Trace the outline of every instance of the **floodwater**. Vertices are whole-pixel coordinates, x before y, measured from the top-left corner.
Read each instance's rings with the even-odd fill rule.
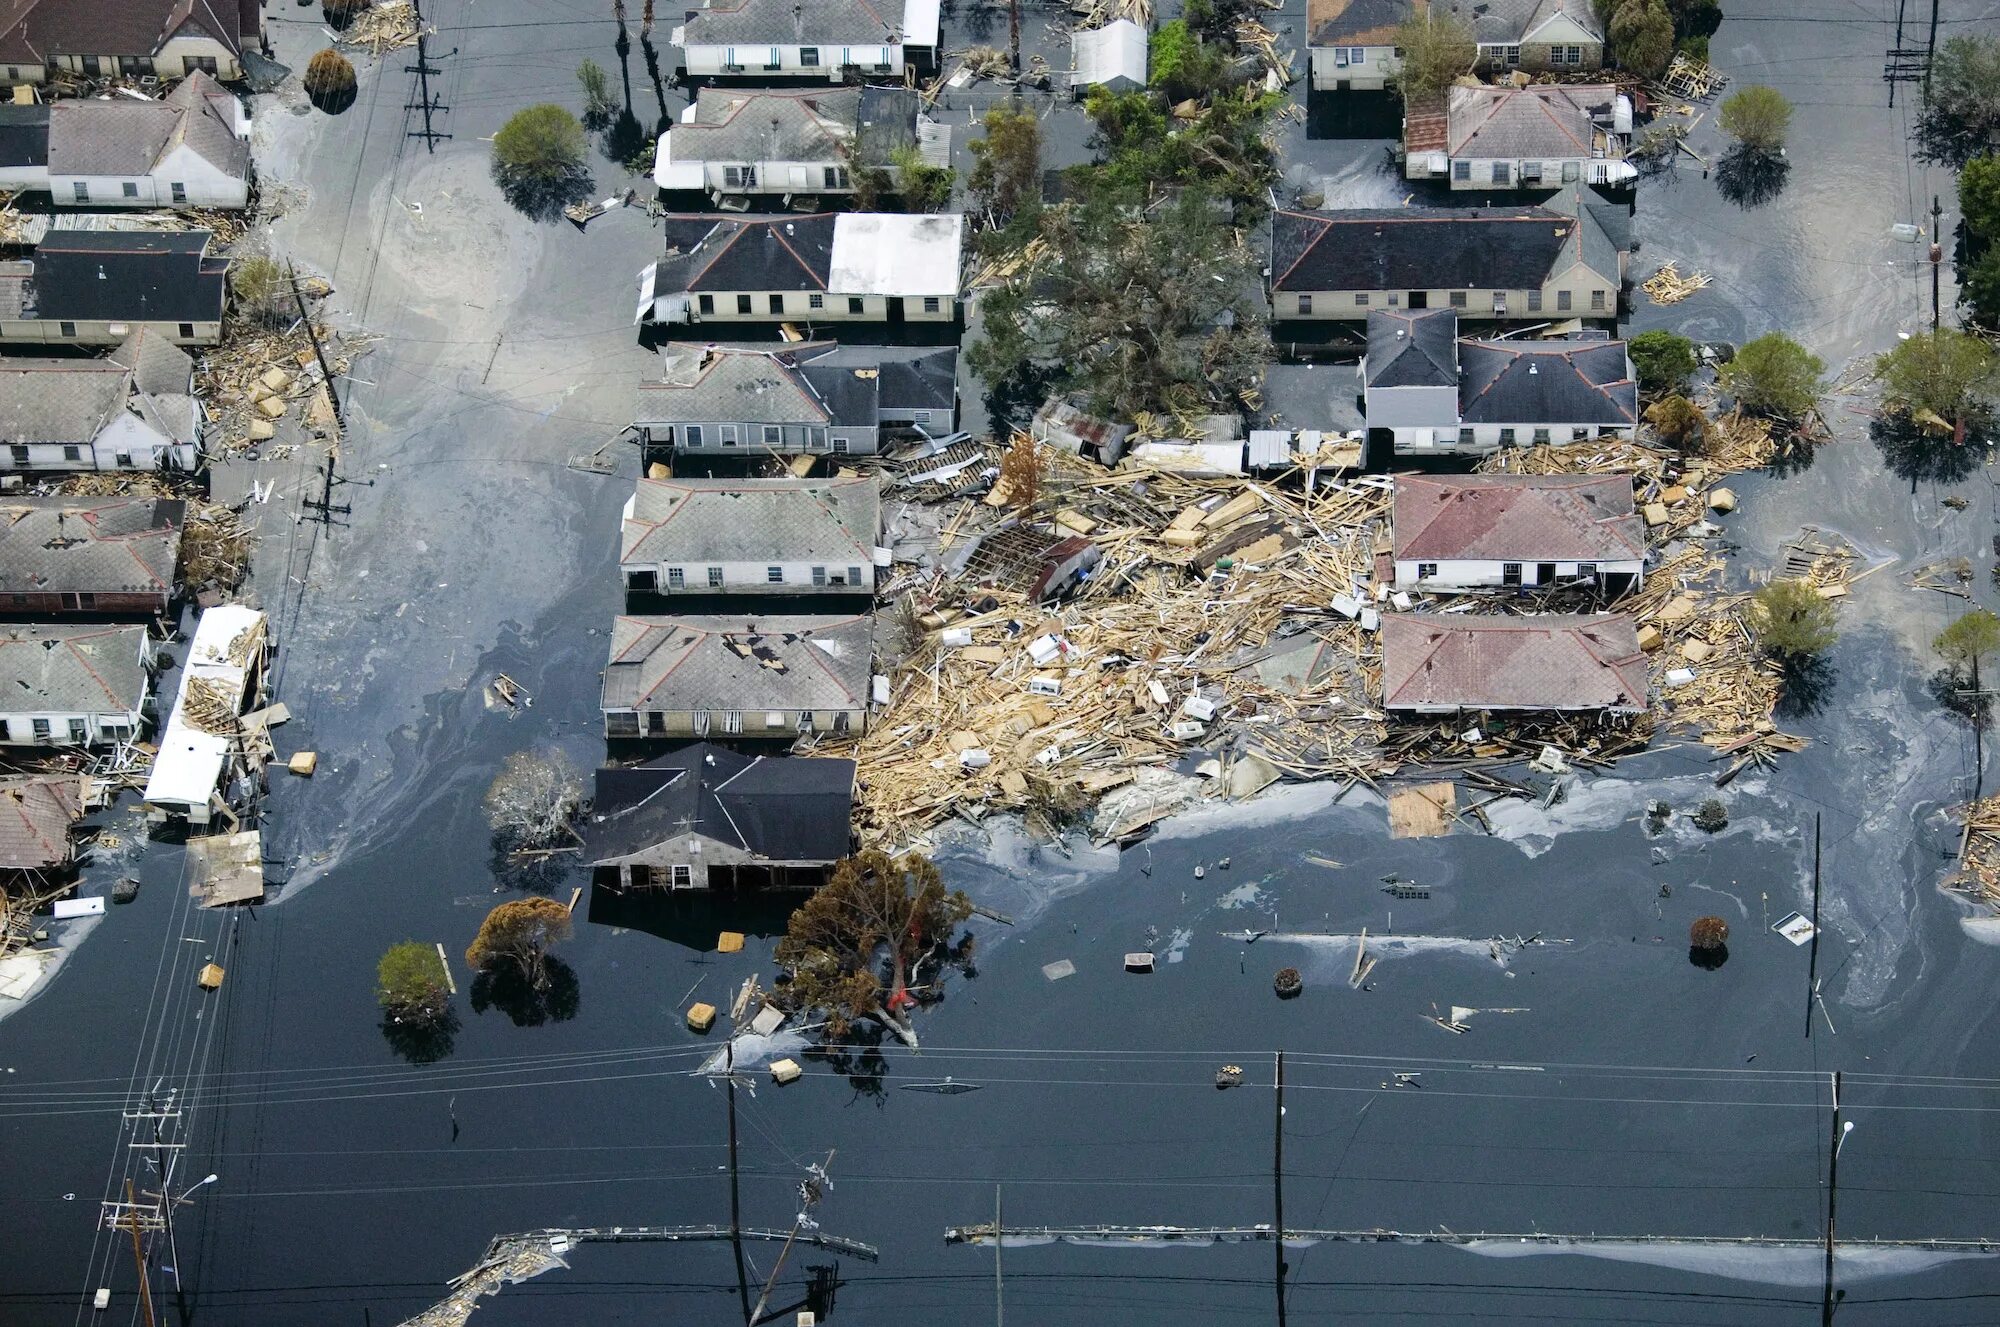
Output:
[[[1392,842],[1373,795],[1318,785],[1183,817],[1125,855],[957,831],[944,857],[951,879],[1016,924],[977,923],[976,966],[918,1026],[925,1046],[811,1061],[801,1083],[738,1093],[744,1222],[789,1229],[805,1165],[833,1156],[821,1227],[879,1248],[877,1263],[800,1250],[778,1276],[773,1305],[797,1301],[811,1266],[838,1263],[837,1321],[919,1323],[995,1311],[993,1250],[944,1244],[947,1226],[1141,1224],[1237,1226],[1272,1221],[1275,1057],[1284,1051],[1284,1220],[1288,1228],[1818,1237],[1823,1219],[1829,1073],[1843,1070],[1842,1239],[1986,1236],[1999,1179],[1992,951],[1935,883],[1955,838],[1938,813],[1970,789],[1970,734],[1930,699],[1927,640],[1966,604],[1906,582],[1933,558],[1973,558],[1972,594],[1988,602],[1995,497],[1983,466],[1892,465],[1842,397],[1829,412],[1841,436],[1802,472],[1742,477],[1727,535],[1746,583],[1807,523],[1845,535],[1879,567],[1853,587],[1820,709],[1784,721],[1814,745],[1721,791],[1731,823],[1712,837],[1687,822],[1719,768],[1699,746],[1673,745],[1572,786],[1553,808],[1494,807],[1497,834]],[[0,1145],[9,1159],[0,1322],[77,1324],[99,1284],[132,1321],[134,1279],[93,1206],[135,1163],[119,1114],[156,1085],[185,1111],[176,1191],[207,1174],[176,1228],[184,1321],[217,1324],[393,1323],[433,1301],[497,1233],[551,1227],[727,1221],[725,1094],[694,1071],[720,1044],[685,1032],[679,1012],[769,968],[774,926],[701,905],[611,916],[585,898],[559,998],[531,1008],[462,991],[450,1045],[392,1046],[370,993],[376,956],[405,937],[460,950],[513,880],[496,880],[477,797],[509,751],[548,744],[596,761],[595,677],[617,594],[610,553],[626,483],[563,468],[622,426],[643,353],[629,327],[630,285],[654,237],[638,214],[538,227],[496,206],[480,140],[522,103],[574,97],[573,68],[587,54],[616,69],[611,25],[528,0],[436,0],[452,138],[433,156],[403,137],[404,75],[364,66],[360,101],[332,126],[273,107],[258,131],[267,175],[309,190],[276,240],[336,284],[339,315],[383,337],[355,370],[347,519],[331,530],[286,519],[302,468],[274,501],[258,583],[279,624],[284,746],[321,751],[321,774],[275,784],[268,831],[277,901],[226,917],[190,911],[171,844],[138,855],[141,894],[97,925],[38,998],[0,1023]],[[1928,276],[1887,231],[1950,181],[1905,165],[1878,71],[1894,15],[1878,0],[1805,21],[1783,5],[1738,1],[1712,49],[1739,82],[1770,80],[1800,103],[1785,189],[1746,211],[1692,165],[1640,188],[1641,274],[1668,258],[1715,274],[1709,293],[1633,319],[1727,341],[1787,327],[1840,367],[1928,317]],[[1779,1323],[1813,1313],[1819,1282],[1785,1250],[1664,1258],[1629,1245],[1509,1258],[1453,1247],[1321,1243],[1285,1251],[1288,1319]],[[1002,1253],[1006,1311],[1037,1324],[1257,1321],[1278,1311],[1270,1245],[1109,1248],[1035,1242]],[[586,1246],[561,1270],[487,1300],[478,1323],[720,1321],[738,1315],[735,1267],[725,1244]],[[1997,1284],[1987,1259],[1845,1258],[1843,1322],[1931,1324],[1992,1322]],[[1825,859],[1820,1007],[1808,1007],[1810,955],[1769,928],[1809,904],[1815,816]],[[1286,141],[1311,171],[1379,191],[1380,142],[1304,139]],[[1711,971],[1689,963],[1687,924],[1705,913],[1730,922],[1729,959]],[[277,41],[287,59],[315,48],[317,12],[282,12]],[[487,709],[481,685],[505,671],[535,696],[524,712]],[[195,995],[192,971],[214,954],[229,970],[221,993]],[[1990,4],[1945,5],[1946,33],[1993,18]],[[1361,930],[1380,959],[1361,990],[1348,985]],[[749,927],[745,953],[713,953],[716,932]],[[1301,969],[1304,995],[1280,1002],[1271,978]],[[1656,797],[1677,811],[1657,837],[1642,822]],[[1152,975],[1123,972],[1125,951],[1157,951]],[[1385,876],[1429,886],[1429,899],[1392,898]],[[752,1280],[771,1274],[777,1246],[754,1244]],[[953,1095],[902,1090],[948,1078],[979,1090]],[[1431,1017],[1472,1008],[1457,1035]],[[653,97],[634,46],[635,99]]]

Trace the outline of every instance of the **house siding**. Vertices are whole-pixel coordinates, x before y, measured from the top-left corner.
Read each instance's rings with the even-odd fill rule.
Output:
[[[125,414],[113,419],[90,443],[71,444],[36,442],[26,444],[26,460],[17,459],[13,440],[0,438],[0,472],[43,471],[133,471],[161,469],[163,457],[167,468],[193,470],[199,459],[199,445],[177,443],[162,435],[136,416]],[[128,456],[131,464],[119,465],[118,456]]]
[[[1619,282],[1614,278],[1577,266],[1540,287],[1540,308],[1531,308],[1530,291],[1523,289],[1497,291],[1490,287],[1457,291],[1441,289],[1413,292],[1407,290],[1354,292],[1350,291],[1282,292],[1275,293],[1273,315],[1280,319],[1364,319],[1375,309],[1412,307],[1409,298],[1412,293],[1424,294],[1428,309],[1455,308],[1461,319],[1514,319],[1535,320],[1571,316],[1608,319],[1616,317]],[[1463,307],[1452,306],[1450,296],[1456,292],[1466,296]],[[1602,296],[1603,309],[1592,308],[1592,293]],[[1310,312],[1301,312],[1300,300],[1310,300]],[[1562,307],[1562,294],[1569,294],[1569,308]],[[1503,304],[1505,312],[1495,312]]]
[[[902,75],[907,61],[903,45],[817,45],[818,63],[808,66],[802,59],[803,46],[747,46],[691,45],[683,47],[686,73],[693,77],[761,79],[774,78],[808,78],[834,82],[845,81],[845,68],[859,65],[858,76]],[[775,53],[777,68],[770,67]]]
[[[605,710],[605,735],[609,738],[661,737],[670,738],[712,737],[750,741],[769,740],[792,742],[802,730],[799,725],[801,710],[739,711],[740,731],[730,731],[730,711],[713,710],[695,712],[629,709]],[[851,709],[810,711],[815,719],[809,731],[824,733],[839,732],[838,721],[844,715],[849,733],[863,733],[868,715],[865,706]]]
[[[714,160],[702,162],[706,187],[716,193],[753,195],[820,194],[849,194],[853,192],[852,173],[846,162],[834,160],[816,161],[771,161]],[[728,172],[733,169],[740,172],[746,168],[754,170],[755,183],[746,187],[739,178],[737,183],[729,183]],[[827,183],[829,170],[836,171],[845,182]]]
[[[702,455],[727,455],[760,453],[768,450],[787,453],[872,455],[877,451],[879,431],[877,427],[835,427],[794,425],[768,426],[758,423],[655,422],[639,425],[648,452],[657,446]],[[762,431],[767,427],[782,427],[783,442],[766,444]],[[700,441],[692,445],[686,440],[688,429],[700,429]],[[735,429],[736,443],[723,442],[723,429]]]
[[[156,592],[52,592],[0,593],[0,609],[12,613],[57,616],[79,613],[88,614],[128,613],[133,615],[164,614],[169,606],[170,592],[163,590]]]
[[[1432,560],[1410,559],[1395,562],[1395,585],[1403,589],[1477,589],[1502,587],[1505,580],[1503,561],[1482,559]],[[1640,559],[1604,560],[1592,564],[1600,577],[1622,575],[1638,578],[1642,575],[1643,563]],[[1535,587],[1543,584],[1539,579],[1540,561],[1524,558],[1520,563],[1523,587]],[[1581,563],[1572,560],[1555,562],[1554,584],[1577,579]],[[1430,565],[1436,568],[1435,576],[1419,578],[1419,565]]]
[[[696,560],[681,562],[628,562],[620,564],[628,589],[639,589],[669,597],[698,598],[720,594],[759,594],[798,595],[805,592],[830,597],[872,599],[875,585],[872,560],[851,549],[837,561],[775,563]],[[634,573],[653,574],[655,584],[649,587],[632,585]],[[683,588],[672,588],[670,571],[677,566],[683,573]],[[720,568],[722,585],[711,587],[708,575],[710,568]],[[783,580],[775,584],[769,580],[769,568],[774,565],[781,567]],[[816,566],[823,574],[823,583],[815,583],[813,573]],[[859,571],[858,579],[850,578],[850,571]]]
[[[1602,438],[1632,439],[1635,431],[1633,425],[1567,424],[1540,424],[1525,423],[1516,425],[1484,424],[1469,425],[1474,437],[1470,443],[1461,441],[1461,426],[1394,427],[1394,450],[1399,454],[1477,455],[1494,451],[1504,446],[1538,445],[1537,432],[1547,430],[1547,443],[1558,444]],[[1503,431],[1512,433],[1512,439],[1503,439]]]
[[[180,346],[208,346],[218,344],[221,338],[221,322],[197,322],[192,324],[193,337],[182,337],[179,332],[181,324],[138,321],[102,322],[75,322],[73,334],[65,335],[60,320],[0,320],[0,344],[13,343],[116,346],[122,342],[133,332],[145,327]]]
[[[1394,45],[1386,46],[1362,46],[1363,59],[1358,64],[1350,60],[1342,65],[1339,53],[1356,49],[1351,46],[1310,47],[1311,87],[1316,90],[1383,90],[1400,74],[1401,60]]]
[[[673,302],[686,299],[688,323],[753,323],[805,318],[818,322],[884,322],[890,319],[890,298],[878,295],[851,296],[840,294],[821,293],[823,307],[813,308],[811,291],[705,292],[713,301],[713,311],[703,312],[700,294],[675,294],[656,302],[656,320],[673,322]],[[958,300],[940,295],[938,311],[926,313],[922,297],[900,297],[905,322],[949,323],[958,317]],[[748,313],[739,311],[739,299],[746,294],[752,307]],[[863,307],[859,313],[851,311],[850,298],[860,298]],[[770,304],[775,296],[781,307],[775,311]]]
[[[47,747],[112,745],[121,740],[136,738],[143,729],[144,717],[138,710],[124,713],[11,712],[0,716],[0,743],[9,746],[38,746]],[[71,722],[81,723],[85,731],[80,742],[71,736]],[[35,725],[38,720],[48,726],[49,736],[45,738],[36,736]]]

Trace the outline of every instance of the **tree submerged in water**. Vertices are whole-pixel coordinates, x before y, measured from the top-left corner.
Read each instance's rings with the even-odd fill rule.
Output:
[[[553,899],[536,896],[503,903],[491,910],[466,953],[466,963],[476,971],[512,970],[531,988],[540,990],[548,985],[546,954],[552,945],[571,936],[572,926],[568,909]]]
[[[1690,927],[1690,959],[1696,966],[1706,969],[1719,968],[1728,957],[1727,944],[1729,927],[1725,919],[1713,915],[1697,918]]]

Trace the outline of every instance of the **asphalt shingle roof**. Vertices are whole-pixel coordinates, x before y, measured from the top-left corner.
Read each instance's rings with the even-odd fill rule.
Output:
[[[684,38],[687,45],[818,44],[825,46],[878,45],[899,42],[905,7],[904,0],[716,0],[708,7],[696,9],[686,23]]]
[[[104,360],[50,359],[11,359],[0,362],[0,445],[54,444],[87,446],[127,402],[131,374],[124,367]]]
[[[873,475],[844,479],[639,479],[630,516],[623,523],[620,564],[698,565],[705,562],[814,563],[832,566],[872,565],[872,551],[881,528],[878,481]]]
[[[1625,343],[1617,341],[1491,341],[1466,339],[1459,343],[1461,421],[1465,423],[1631,425],[1638,420],[1637,384],[1629,377]]]
[[[957,350],[953,347],[902,347],[836,346],[816,354],[805,361],[811,370],[876,371],[880,406],[885,409],[950,409],[956,405]]]
[[[748,755],[706,743],[699,743],[633,768],[603,768],[596,771],[593,810],[587,834],[589,856],[600,862],[629,856],[692,831],[774,862],[834,862],[847,855],[851,841],[850,817],[856,765],[849,759]]]
[[[1419,0],[1309,0],[1307,11],[1308,42],[1312,46],[1372,46],[1393,45],[1397,28],[1419,11]]]
[[[870,614],[843,616],[783,616],[747,621],[740,617],[616,617],[608,660],[603,677],[603,706],[607,709],[674,712],[801,710],[830,711],[865,709],[873,663],[873,620]]]
[[[674,161],[760,162],[764,161],[817,162],[842,160],[845,145],[853,140],[865,90],[843,87],[802,90],[742,89],[705,86],[697,91],[695,119],[674,123],[667,132]],[[909,113],[914,124],[914,102]]]
[[[33,870],[59,866],[71,860],[70,828],[83,816],[82,780],[75,776],[37,776],[0,779],[0,869]]]
[[[1624,561],[1644,558],[1644,529],[1634,510],[1632,480],[1628,474],[1596,476],[1448,476],[1400,475],[1394,481],[1394,557],[1398,560],[1452,560],[1594,562]]]
[[[227,259],[206,257],[209,231],[170,232],[83,231],[51,229],[36,250],[25,296],[25,316],[41,320],[191,322],[220,322],[224,302]]]
[[[158,396],[185,395],[190,391],[194,366],[193,358],[161,333],[151,327],[140,327],[109,353],[107,360],[132,370],[136,390]]]
[[[0,166],[13,167],[45,166],[48,161],[50,108],[46,103],[27,106],[0,106]]]
[[[1433,12],[1453,17],[1473,32],[1476,41],[1488,44],[1518,44],[1558,13],[1566,13],[1586,32],[1602,42],[1602,29],[1594,14],[1591,0],[1433,0]]]
[[[1455,313],[1449,309],[1434,310],[1371,310],[1367,322],[1367,365],[1369,387],[1456,386],[1459,381]]]
[[[244,36],[256,34],[258,9],[232,0],[31,0],[10,7],[0,19],[8,24],[0,41],[0,52],[30,54],[39,62],[58,55],[155,56],[172,36],[187,28],[209,35],[234,54],[242,54]]]
[[[142,657],[147,628],[136,625],[73,626],[0,624],[0,713],[121,714],[140,710],[146,695],[147,679]]]
[[[1387,709],[1432,708],[1641,712],[1647,704],[1647,659],[1638,646],[1633,620],[1626,614],[1511,616],[1462,614],[1394,613],[1382,617],[1383,703]]]
[[[1590,157],[1595,132],[1594,117],[1609,117],[1616,88],[1610,85],[1532,85],[1524,88],[1453,86],[1449,91],[1447,116],[1449,153],[1452,157],[1506,159],[1571,158]]]
[[[1548,279],[1564,246],[1579,225],[1575,219],[1537,206],[1506,208],[1446,209],[1420,208],[1329,211],[1278,211],[1274,221],[1274,288],[1281,291],[1323,291],[1478,288],[1519,289],[1539,287]]]
[[[663,379],[639,384],[638,423],[697,422],[735,422],[824,426],[833,421],[829,411],[796,369],[796,351],[726,347],[679,348],[666,365]]]
[[[0,593],[166,593],[171,590],[177,565],[185,502],[151,497],[69,498],[12,498],[0,503]]]
[[[700,214],[676,214],[665,217],[666,251],[655,272],[654,295],[672,292],[825,291],[831,264],[835,218],[833,214],[755,218],[731,218]]]

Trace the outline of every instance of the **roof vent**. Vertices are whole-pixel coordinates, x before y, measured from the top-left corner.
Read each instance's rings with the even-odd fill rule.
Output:
[[[1538,375],[1539,371],[1539,368],[1537,364],[1531,362],[1528,371],[1530,375]]]
[[[787,221],[784,227],[786,235],[792,235],[795,233],[793,222]]]

